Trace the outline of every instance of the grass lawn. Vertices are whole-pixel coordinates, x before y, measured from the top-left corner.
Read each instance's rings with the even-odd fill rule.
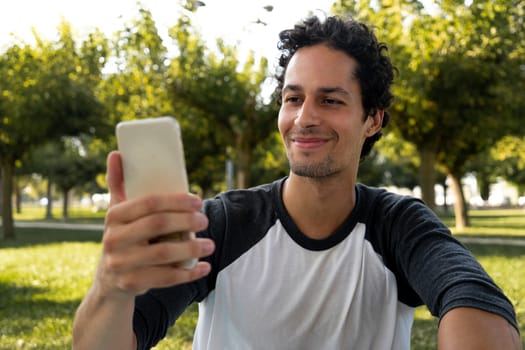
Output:
[[[493,209],[473,210],[469,211],[469,217],[471,221],[471,226],[466,228],[460,232],[455,231],[455,222],[453,213],[445,213],[439,214],[443,221],[451,230],[455,235],[460,236],[498,237],[507,238],[525,238],[525,208],[517,209]]]
[[[101,232],[91,231],[16,228],[18,240],[0,243],[0,350],[27,349],[71,349],[71,326],[75,310],[89,287],[96,265],[100,249]],[[481,263],[506,293],[515,305],[522,334],[522,342],[525,347],[525,247],[514,247],[499,245],[473,245],[468,245]],[[525,212],[516,210],[503,211],[481,211],[472,213],[473,223],[472,232],[462,233],[468,235],[485,235],[508,236],[525,238]],[[191,349],[191,340],[196,321],[196,307],[192,305],[169,332],[169,336],[157,346],[156,350],[179,349]],[[423,307],[417,310],[412,339],[412,350],[436,349],[436,334],[437,322]],[[103,215],[94,217],[80,211],[77,218],[72,214],[71,222],[101,223]],[[35,219],[26,213],[24,220]],[[41,213],[36,211],[39,218]]]
[[[25,205],[22,209],[21,213],[14,213],[14,217],[15,221],[26,222],[24,221],[37,222],[65,222],[62,218],[62,208],[57,206],[52,207],[52,219],[45,219],[45,207],[33,205]],[[65,221],[69,223],[94,224],[103,223],[106,212],[102,211],[95,212],[87,207],[72,207],[68,210],[69,218]]]

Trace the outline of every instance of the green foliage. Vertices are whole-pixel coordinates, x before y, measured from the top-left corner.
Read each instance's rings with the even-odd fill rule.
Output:
[[[29,174],[34,173],[42,174],[58,185],[59,189],[68,190],[74,187],[83,185],[88,182],[94,181],[96,175],[104,170],[104,165],[99,157],[90,153],[80,138],[74,137],[64,137],[60,140],[46,143],[31,153],[29,158],[23,164],[28,168],[24,171]]]
[[[408,61],[400,60],[408,66],[401,69],[401,88],[396,90],[400,102],[396,107],[394,125],[406,139],[413,142],[420,148],[429,147],[436,151],[438,161],[450,172],[464,174],[467,160],[486,149],[508,132],[516,117],[505,104],[515,85],[509,86],[509,77],[518,75],[513,57],[514,46],[509,44],[513,39],[506,29],[515,24],[508,14],[516,12],[511,1],[502,1],[495,7],[491,1],[477,2],[471,6],[444,2],[437,15],[419,15],[410,26],[405,26],[409,40],[404,47]]]
[[[475,173],[480,189],[480,193],[483,199],[488,200],[490,185],[499,179],[503,179],[515,185],[520,195],[525,195],[525,137],[506,135],[494,144],[491,148],[486,150],[475,157],[468,162],[468,168]]]
[[[108,119],[111,125],[115,126],[119,121],[141,118],[153,117],[173,113],[167,97],[166,80],[166,69],[167,51],[157,30],[150,11],[139,7],[138,16],[130,21],[125,28],[117,32],[111,46],[112,61],[109,67],[110,71],[104,78],[99,90],[99,95],[108,109]],[[110,144],[115,148],[115,139]]]
[[[107,110],[109,123],[114,126],[118,121],[167,115],[173,115],[180,121],[186,153],[186,163],[192,190],[208,196],[224,189],[224,167],[227,159],[236,159],[239,172],[249,174],[254,150],[259,143],[263,142],[276,125],[267,122],[274,119],[274,110],[259,102],[261,85],[266,78],[268,64],[264,58],[257,63],[253,56],[241,64],[235,47],[231,47],[218,40],[216,50],[208,48],[191,24],[190,17],[183,14],[169,32],[174,41],[176,55],[168,58],[168,52],[160,37],[150,12],[138,5],[138,16],[128,23],[124,29],[117,32],[110,49],[111,55],[109,70],[97,91]],[[102,142],[95,141],[96,148],[108,151],[117,147],[114,136],[110,135]],[[187,9],[193,12],[195,4],[188,2]]]
[[[210,50],[199,36],[191,30],[189,18],[182,16],[176,25],[170,29],[170,34],[177,43],[179,55],[171,61],[170,72],[171,87],[170,92],[177,110],[191,112],[180,116],[189,136],[184,143],[191,144],[198,142],[201,154],[191,155],[188,160],[189,170],[201,167],[200,160],[205,156],[219,156],[214,165],[211,158],[206,164],[215,169],[224,168],[225,157],[235,159],[238,172],[239,187],[245,187],[251,184],[251,169],[254,156],[253,150],[275,130],[275,108],[264,104],[260,98],[261,86],[267,75],[267,61],[263,58],[257,63],[252,53],[243,64],[239,62],[237,48],[226,46],[222,40],[217,40],[217,51]],[[197,171],[189,175],[205,189],[208,181]]]
[[[516,136],[507,136],[499,140],[490,151],[491,156],[497,163],[497,167],[495,167],[496,175],[500,175],[509,181],[517,185],[521,194],[525,194],[525,136],[520,137]]]
[[[252,169],[252,175],[251,180],[253,184],[257,184],[268,183],[289,174],[289,168],[287,156],[281,141],[281,135],[276,129],[267,139],[257,145],[254,152],[254,157]]]
[[[370,155],[362,161],[359,168],[358,179],[361,183],[376,186],[392,186],[413,189],[418,185],[418,162],[417,151],[413,145],[403,140],[393,132],[388,132],[375,145]]]
[[[481,153],[470,159],[466,167],[475,174],[478,185],[478,188],[481,198],[486,201],[489,197],[490,193],[490,185],[496,182],[498,175],[496,172],[500,172],[498,163],[490,154],[490,150],[486,150]]]

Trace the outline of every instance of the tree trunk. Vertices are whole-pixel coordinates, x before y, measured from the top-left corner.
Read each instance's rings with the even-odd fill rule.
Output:
[[[241,135],[239,134],[237,144],[238,153],[237,176],[237,188],[243,189],[251,186],[251,173],[250,175],[251,167],[252,152],[249,148],[247,140]]]
[[[253,186],[252,182],[251,173],[253,153],[254,143],[256,142],[255,127],[256,116],[255,109],[256,102],[254,97],[246,99],[244,108],[245,120],[244,119],[242,130],[236,130],[236,144],[238,152],[238,156],[237,173],[236,171],[238,188],[247,188]]]
[[[15,197],[16,209],[16,213],[20,214],[22,210],[21,209],[22,195],[20,185],[18,180],[14,179],[14,185]]]
[[[470,226],[470,222],[468,216],[466,203],[461,182],[461,175],[449,174],[451,178],[451,187],[453,191],[455,199],[454,206],[456,229],[457,231],[461,231],[465,228]]]
[[[242,189],[246,188],[246,175],[243,168],[240,163],[242,162],[240,154],[239,156],[239,164],[237,168],[237,187],[238,189]]]
[[[419,173],[420,183],[421,189],[422,199],[430,209],[435,209],[435,191],[434,189],[436,176],[435,169],[436,155],[434,151],[430,149],[423,148],[419,151],[420,161]]]
[[[3,191],[2,178],[3,180],[2,173],[2,164],[0,161],[0,217],[2,217],[3,209],[3,194],[2,196]]]
[[[448,213],[449,209],[448,203],[447,200],[447,192],[448,190],[447,179],[446,176],[442,183],[443,191],[443,209],[445,213]]]
[[[12,206],[13,180],[12,178],[13,174],[13,163],[8,159],[2,159],[2,204],[2,220],[3,236],[4,240],[15,239],[14,224]]]
[[[62,216],[62,221],[67,221],[68,217],[69,196],[69,190],[65,189],[62,190],[63,197]]]
[[[490,180],[489,180],[487,175],[479,172],[477,178],[480,195],[484,202],[488,201],[488,200],[490,193],[490,184],[491,186]]]
[[[47,187],[47,192],[46,197],[47,195],[46,213],[45,218],[47,219],[51,219],[53,218],[52,211],[52,185],[51,178],[48,178]]]

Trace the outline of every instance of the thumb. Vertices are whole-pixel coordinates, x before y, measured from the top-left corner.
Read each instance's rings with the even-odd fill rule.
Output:
[[[123,173],[120,153],[118,151],[110,152],[107,158],[107,181],[109,189],[110,195],[110,207],[123,201],[126,199],[124,185]]]

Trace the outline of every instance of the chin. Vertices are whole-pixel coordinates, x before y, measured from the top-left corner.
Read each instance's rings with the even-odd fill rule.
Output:
[[[326,164],[321,164],[291,164],[290,167],[292,173],[296,175],[301,177],[305,177],[315,179],[320,179],[330,177],[338,173],[338,169],[331,166],[326,166]]]

